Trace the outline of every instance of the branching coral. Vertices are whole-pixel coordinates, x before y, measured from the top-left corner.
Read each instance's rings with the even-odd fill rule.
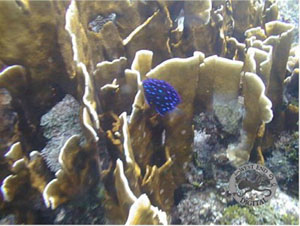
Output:
[[[12,174],[6,177],[3,181],[1,186],[1,190],[3,198],[5,202],[3,207],[13,208],[15,213],[18,217],[18,222],[26,222],[31,223],[35,222],[36,214],[39,208],[31,207],[20,206],[19,201],[20,197],[30,203],[30,199],[31,200],[39,198],[49,180],[51,176],[43,159],[40,153],[36,151],[32,151],[28,157],[24,156],[24,151],[23,151],[20,143],[15,143],[7,153],[5,157],[11,165],[11,169],[10,170]]]
[[[117,160],[116,169],[115,171],[116,181],[115,180],[119,200],[122,201],[121,206],[123,206],[123,210],[128,210],[124,213],[127,214],[128,212],[128,217],[125,225],[146,224],[162,224],[167,225],[167,215],[156,207],[151,206],[150,202],[146,194],[142,194],[138,199],[131,191],[124,173],[123,165],[121,160]]]
[[[272,142],[271,139],[276,131],[281,131],[284,127],[284,121],[285,123],[283,108],[283,102],[284,82],[288,57],[293,36],[293,25],[287,24],[277,21],[265,23],[266,29],[256,28],[250,29],[245,32],[246,38],[246,46],[243,46],[239,43],[236,44],[236,52],[246,51],[246,54],[242,55],[244,62],[243,71],[257,74],[262,80],[267,90],[263,90],[263,91],[272,103],[268,103],[262,100],[261,101],[266,103],[268,107],[265,109],[265,116],[263,121],[268,122],[270,118],[270,113],[267,113],[267,109],[273,106],[274,118],[270,124],[266,126],[266,133],[261,135],[266,142],[262,145],[262,139],[258,140],[256,145],[259,153],[263,145],[264,146],[270,146]],[[248,128],[253,131],[250,133],[254,134],[258,132],[258,127],[252,125]],[[250,119],[248,125],[252,124],[252,119]],[[232,38],[231,41],[237,43]],[[263,161],[262,156],[259,158]],[[254,110],[251,106],[250,109]],[[254,141],[253,137],[252,146]],[[254,86],[258,87],[260,86],[254,85]]]
[[[81,194],[97,183],[98,179],[96,175],[98,174],[97,162],[97,158],[93,159],[93,151],[86,148],[82,148],[79,143],[79,137],[76,135],[71,136],[62,148],[59,157],[59,161],[61,165],[61,169],[56,172],[56,178],[49,182],[43,192],[43,195],[46,205],[54,209],[59,205],[69,200],[72,196]],[[81,170],[79,173],[74,166],[78,166]],[[90,176],[93,175],[93,178]]]

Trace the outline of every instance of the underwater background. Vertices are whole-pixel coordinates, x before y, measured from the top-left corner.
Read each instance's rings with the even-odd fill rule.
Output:
[[[299,225],[299,0],[212,0],[162,1],[135,0],[113,1],[1,0],[0,7],[0,224],[214,224],[234,224]],[[257,206],[241,205],[233,198],[228,189],[231,176],[236,169],[248,163],[257,163],[265,166],[275,175],[278,185],[275,194],[268,203]]]

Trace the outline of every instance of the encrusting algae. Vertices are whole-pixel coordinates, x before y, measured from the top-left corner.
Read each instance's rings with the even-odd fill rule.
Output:
[[[227,120],[219,120],[231,135],[226,150],[220,150],[233,169],[250,161],[264,163],[264,151],[274,144],[274,138],[284,130],[294,128],[298,120],[298,106],[294,92],[300,88],[294,85],[299,79],[298,47],[293,44],[294,25],[278,21],[279,11],[276,0],[257,1],[215,0],[193,1],[61,1],[50,0],[40,1],[0,1],[0,87],[8,91],[12,99],[10,105],[17,116],[11,138],[0,140],[2,148],[0,158],[1,175],[0,217],[13,213],[16,217],[16,223],[32,224],[53,223],[56,214],[72,202],[88,196],[92,197],[101,191],[99,204],[106,215],[102,223],[121,224],[171,224],[172,212],[178,203],[177,191],[182,185],[188,183],[187,174],[193,161],[194,136],[195,132],[194,117],[201,113],[214,114],[221,119],[223,113],[231,110],[239,115],[234,130]],[[46,213],[42,221],[38,215],[41,211]],[[48,121],[60,114],[52,125]],[[0,112],[7,106],[0,102]],[[33,202],[33,206],[26,209],[27,204]],[[71,114],[72,106],[76,112]],[[68,129],[73,122],[74,128]]]

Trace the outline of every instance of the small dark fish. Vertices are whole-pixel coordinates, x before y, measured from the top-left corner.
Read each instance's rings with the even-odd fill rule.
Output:
[[[116,16],[116,14],[114,13],[109,14],[107,17],[101,16],[103,15],[98,15],[93,21],[89,22],[88,27],[91,31],[98,33],[99,33],[105,24],[110,21],[115,22]]]
[[[176,107],[181,101],[180,97],[176,90],[168,83],[162,80],[154,79],[147,79],[143,81],[143,86],[144,90],[145,98],[147,102],[150,106],[155,108],[155,109],[159,114],[164,116],[167,113],[172,111],[177,108]]]

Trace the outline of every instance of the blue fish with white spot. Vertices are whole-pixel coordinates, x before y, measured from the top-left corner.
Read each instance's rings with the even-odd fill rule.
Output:
[[[163,80],[155,79],[147,79],[143,81],[143,86],[144,90],[145,98],[147,102],[150,106],[155,108],[155,109],[159,114],[163,116],[167,113],[172,112],[181,101],[181,99],[178,93],[170,84]]]

